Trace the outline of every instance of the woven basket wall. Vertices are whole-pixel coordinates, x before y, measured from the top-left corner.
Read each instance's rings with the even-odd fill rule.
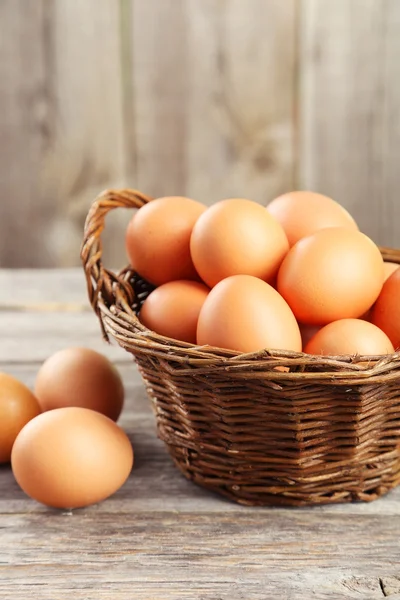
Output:
[[[151,287],[128,268],[117,275],[102,266],[101,235],[106,214],[117,207],[138,208],[152,199],[134,190],[105,191],[94,203],[87,218],[82,253],[90,301],[99,319],[105,339],[113,338],[134,357],[153,405],[159,434],[181,472],[192,481],[241,503],[251,505],[306,505],[376,499],[400,483],[400,351],[392,355],[370,357],[320,357],[297,353],[266,350],[250,355],[191,345],[162,337],[146,329],[135,316]],[[400,263],[400,250],[381,249],[385,259]]]

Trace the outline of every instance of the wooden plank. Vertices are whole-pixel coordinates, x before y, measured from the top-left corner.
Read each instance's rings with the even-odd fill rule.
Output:
[[[45,225],[38,207],[40,192],[37,179],[41,158],[48,143],[48,125],[51,120],[52,91],[45,76],[48,65],[48,32],[44,0],[26,3],[22,0],[3,0],[0,4],[0,21],[1,25],[0,46],[0,192],[0,265],[15,266],[23,264],[28,267],[38,262],[46,263],[46,249],[43,243]]]
[[[52,353],[69,346],[82,346],[92,348],[104,354],[114,361],[131,362],[131,355],[118,346],[107,344],[102,338],[99,321],[93,312],[40,312],[8,312],[0,312],[0,328],[1,334],[0,361],[13,363],[26,362],[40,362],[46,359]]]
[[[188,37],[191,41],[190,68],[190,95],[187,109],[188,128],[187,149],[188,173],[187,188],[191,195],[209,204],[225,197],[247,197],[265,205],[277,195],[293,188],[294,166],[294,105],[295,81],[296,1],[258,0],[221,2],[217,0],[196,1],[190,0],[188,4]]]
[[[75,269],[44,269],[40,270],[34,269],[21,269],[17,270],[5,269],[0,269],[0,311],[22,309],[43,309],[57,308],[57,305],[76,310],[90,309],[83,268]]]
[[[19,0],[6,0],[0,3],[0,19],[2,26],[0,45],[0,135],[2,143],[0,150],[0,188],[2,200],[0,207],[0,264],[10,267],[65,266],[78,265],[83,223],[92,200],[103,188],[122,186],[125,178],[124,135],[122,116],[122,90],[120,60],[120,21],[119,4],[113,0],[60,0],[55,3],[44,0],[29,3]],[[108,264],[124,266],[126,261],[122,232],[129,217],[128,211],[120,211],[109,219],[105,239]]]
[[[6,269],[0,269],[0,311],[13,310],[50,311],[73,311],[92,310],[88,296],[85,275],[82,266],[78,268],[52,269],[20,269],[16,270]]]
[[[383,183],[381,192],[382,196],[380,220],[381,224],[381,239],[393,247],[400,248],[400,204],[398,194],[398,167],[400,159],[400,67],[399,63],[400,47],[400,4],[395,0],[387,0],[386,17],[384,24],[386,31],[384,35],[385,51],[385,96],[382,108],[384,128],[383,141]]]
[[[109,598],[180,598],[235,599],[253,598],[338,599],[357,598],[380,599],[384,597],[381,585],[390,578],[395,582],[400,558],[399,546],[392,528],[399,525],[399,519],[393,520],[382,517],[368,521],[368,535],[365,530],[366,521],[363,517],[315,516],[296,511],[285,514],[265,511],[262,520],[255,514],[215,514],[212,519],[202,514],[175,514],[159,512],[151,514],[121,513],[117,519],[114,514],[88,515],[84,510],[70,515],[52,511],[44,515],[0,516],[2,539],[0,550],[0,593],[2,598],[23,598],[34,588],[36,596],[44,599],[64,596],[68,593],[79,599],[90,597]],[[24,535],[24,545],[19,542]]]
[[[82,239],[83,223],[92,200],[104,188],[122,186],[125,178],[124,134],[120,46],[120,20],[119,3],[112,0],[60,0],[52,5],[53,66],[55,71],[50,74],[53,78],[57,117],[50,152],[46,155],[42,176],[42,202],[54,207],[46,229],[46,237],[53,256],[53,264],[60,266],[74,266],[79,264],[79,249]],[[126,260],[121,232],[128,218],[127,211],[120,211],[109,220],[105,237],[108,264],[124,267]]]
[[[293,185],[293,121],[295,42],[295,1],[289,0],[283,3],[276,0],[253,0],[245,3],[235,0],[228,3],[217,0],[196,1],[168,0],[161,3],[157,0],[133,2],[133,74],[135,85],[138,182],[141,189],[153,195],[184,193],[208,204],[224,197],[235,196],[249,197],[264,203]]]
[[[301,3],[300,107],[299,183],[301,188],[312,189],[332,196],[352,212],[362,229],[379,243],[396,247],[400,246],[400,205],[398,201],[397,177],[400,154],[399,104],[400,96],[400,65],[398,59],[400,48],[400,4],[395,0],[335,0],[306,0]]]
[[[186,0],[142,0],[132,1],[131,22],[132,79],[134,92],[137,175],[137,187],[151,196],[174,195],[184,195],[186,188],[186,127],[185,116],[187,108],[187,95],[190,81],[186,19]]]
[[[85,279],[82,269],[48,270],[21,270],[15,271],[3,269],[0,273],[0,329],[2,342],[0,346],[0,360],[16,364],[22,362],[41,362],[54,352],[68,346],[83,346],[92,348],[104,354],[114,361],[131,364],[132,360],[130,355],[115,345],[106,344],[102,338],[99,322],[90,305],[87,296]]]

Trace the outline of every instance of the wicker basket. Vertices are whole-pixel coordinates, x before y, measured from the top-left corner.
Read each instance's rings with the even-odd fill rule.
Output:
[[[135,315],[152,287],[128,268],[117,275],[102,266],[101,235],[106,214],[117,207],[139,208],[152,199],[134,190],[105,191],[96,199],[87,217],[82,253],[90,301],[99,318],[105,339],[113,338],[135,358],[154,408],[159,436],[165,443],[175,463],[186,477],[198,484],[246,505],[307,505],[376,499],[400,483],[400,351],[392,355],[370,357],[320,357],[299,353],[266,350],[246,355],[209,347],[199,347],[160,336],[146,329]],[[385,259],[400,263],[400,251],[381,249]]]

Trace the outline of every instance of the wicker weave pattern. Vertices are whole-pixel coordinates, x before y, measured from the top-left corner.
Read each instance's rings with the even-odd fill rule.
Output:
[[[151,287],[128,268],[117,275],[105,269],[101,261],[102,248],[100,238],[107,212],[117,207],[138,208],[152,199],[135,190],[105,191],[94,203],[87,218],[82,254],[90,301],[100,320],[104,338],[111,337],[134,356],[153,404],[160,438],[165,442],[176,464],[186,477],[201,485],[225,495],[238,502],[253,505],[303,505],[375,499],[400,483],[400,352],[389,356],[367,357],[318,357],[300,353],[268,351],[245,355],[207,347],[197,347],[160,336],[146,329],[137,318],[136,313]],[[385,249],[381,250],[385,259],[400,263],[400,251]]]

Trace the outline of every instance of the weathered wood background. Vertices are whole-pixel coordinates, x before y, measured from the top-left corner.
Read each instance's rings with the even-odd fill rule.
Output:
[[[265,204],[279,193],[296,188],[309,188],[332,196],[353,212],[363,230],[382,244],[400,247],[400,0],[112,0],[0,0],[0,267],[67,266],[78,264],[83,222],[92,198],[105,187],[130,185],[153,195],[184,194],[208,203],[228,196],[245,196]],[[121,267],[126,261],[120,233],[130,215],[122,211],[109,219],[106,245],[108,262]]]

